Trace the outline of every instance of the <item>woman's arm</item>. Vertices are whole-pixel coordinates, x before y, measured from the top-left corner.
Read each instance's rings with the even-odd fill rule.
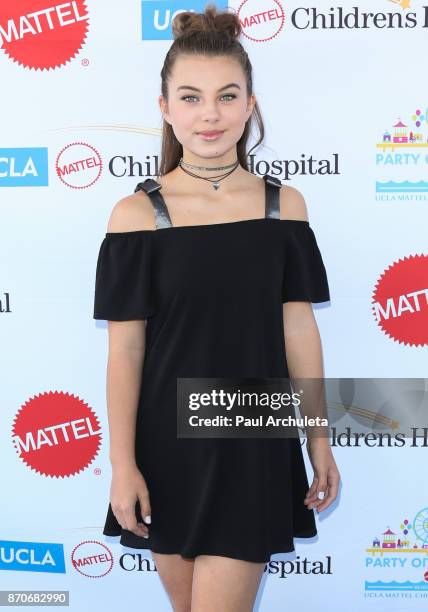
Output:
[[[321,341],[317,324],[313,312],[311,302],[290,302],[283,303],[284,334],[287,363],[290,378],[324,378]],[[314,473],[313,481],[308,491],[304,501],[309,509],[316,508],[318,513],[325,509],[336,499],[340,480],[340,475],[332,453],[328,437],[312,437],[307,435],[307,450]]]
[[[307,378],[324,379],[324,373],[321,339],[311,303],[307,301],[288,301],[283,304],[283,319],[285,348],[288,370],[290,378],[303,379]],[[314,472],[314,478],[306,496],[304,503],[308,505],[308,509],[316,508],[318,512],[324,510],[333,502],[337,495],[340,480],[340,476],[333,456],[328,437],[320,437],[307,435],[307,450]],[[307,208],[303,196],[297,189],[290,187],[282,187],[281,192],[281,219],[308,220]]]
[[[291,377],[302,378],[323,378],[324,374],[323,369],[322,349],[320,335],[313,311],[311,302],[296,302],[290,301],[283,304],[283,316],[285,345],[289,372]]]
[[[126,321],[108,321],[108,332],[107,399],[110,439],[110,459],[113,470],[136,467],[135,458],[135,435],[136,415],[141,383],[142,368],[145,355],[145,320],[128,320]],[[107,232],[126,232],[144,228],[150,225],[150,221],[147,197],[142,197],[140,193],[121,199],[113,208],[108,223]]]
[[[136,417],[141,381],[141,376],[145,352],[145,321],[139,321],[108,322],[109,334],[109,348],[107,368],[107,403],[110,443],[110,459],[112,467],[112,478],[110,499],[113,512],[122,528],[126,529],[144,537],[148,537],[148,528],[143,524],[137,524],[135,505],[139,499],[142,517],[146,523],[150,523],[150,505],[149,494],[145,480],[136,464],[135,453]]]
[[[135,467],[135,435],[136,415],[141,382],[141,375],[145,352],[145,321],[108,321],[109,343],[107,369],[107,401],[110,441],[110,458],[112,469],[128,467]]]
[[[145,354],[146,324],[145,320],[128,320],[124,321],[108,321],[108,353],[106,386],[110,447],[109,456],[112,467],[112,480],[110,500],[113,512],[122,528],[132,531],[138,535],[148,537],[148,528],[143,524],[137,524],[135,509],[136,500],[140,502],[141,512],[145,522],[150,523],[150,507],[149,494],[145,480],[137,466],[135,454],[136,418],[142,379],[142,373]],[[107,232],[122,232],[140,229],[144,220],[137,218],[136,205],[142,210],[141,197],[134,195],[123,199],[115,205],[110,217]]]

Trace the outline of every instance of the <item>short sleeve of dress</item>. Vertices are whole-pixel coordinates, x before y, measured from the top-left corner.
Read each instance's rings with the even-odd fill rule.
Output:
[[[133,232],[107,233],[100,246],[96,268],[93,319],[99,319],[117,321],[134,320],[144,320],[155,313],[155,307],[153,301],[151,277],[151,241],[149,232]]]
[[[329,287],[326,271],[314,232],[307,221],[290,220],[287,224],[285,235],[285,258],[282,291],[282,302],[295,301],[324,302],[330,300]]]

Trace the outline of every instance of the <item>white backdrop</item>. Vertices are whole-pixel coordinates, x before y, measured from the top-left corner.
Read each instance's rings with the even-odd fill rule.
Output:
[[[3,2],[0,11],[1,130],[0,153],[1,243],[0,312],[1,346],[0,356],[2,420],[0,452],[1,482],[0,589],[5,590],[69,590],[71,608],[80,612],[97,609],[112,610],[137,602],[142,610],[163,612],[171,609],[149,551],[122,548],[117,539],[102,536],[110,484],[105,382],[107,323],[92,320],[96,256],[114,202],[133,191],[137,182],[156,173],[159,158],[161,117],[157,102],[163,59],[172,41],[168,20],[176,10],[202,10],[204,2],[113,0],[62,3],[50,1]],[[303,192],[328,274],[332,303],[314,307],[323,343],[326,377],[425,377],[427,372],[428,304],[426,294],[414,305],[377,322],[372,310],[372,295],[385,270],[382,300],[393,299],[428,287],[427,200],[428,99],[424,51],[427,31],[423,3],[389,0],[358,3],[358,27],[331,27],[330,17],[356,13],[352,3],[283,4],[274,0],[250,0],[232,4],[245,23],[243,42],[253,63],[255,90],[267,129],[265,145],[255,153],[253,172],[270,172]],[[256,604],[261,612],[298,609],[309,612],[317,603],[332,610],[425,610],[428,603],[428,549],[424,553],[422,534],[427,530],[426,447],[411,447],[408,440],[403,447],[359,446],[333,449],[343,480],[338,501],[318,517],[319,536],[311,540],[296,540],[296,553],[272,556]],[[402,550],[382,547],[398,538],[410,540]],[[142,164],[141,176],[122,160],[131,157]],[[378,537],[383,554],[367,550]],[[301,162],[313,158],[312,172]],[[362,13],[369,13],[365,29]]]

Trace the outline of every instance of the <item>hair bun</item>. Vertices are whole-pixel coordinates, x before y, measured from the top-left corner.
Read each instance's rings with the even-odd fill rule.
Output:
[[[242,29],[238,15],[234,12],[229,12],[225,11],[219,12],[215,4],[210,4],[205,7],[205,11],[201,13],[186,11],[180,13],[175,16],[172,22],[172,31],[174,39],[202,32],[212,32],[225,33],[231,38],[238,38]]]

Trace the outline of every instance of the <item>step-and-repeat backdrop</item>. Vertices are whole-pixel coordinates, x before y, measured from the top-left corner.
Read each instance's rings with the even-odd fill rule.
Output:
[[[137,603],[141,610],[161,612],[171,609],[150,552],[122,547],[117,539],[102,536],[110,484],[105,383],[107,351],[107,323],[92,318],[96,258],[113,204],[133,191],[137,182],[158,173],[161,119],[158,103],[162,62],[172,41],[171,20],[179,10],[204,10],[203,0],[137,0],[115,1],[2,0],[0,7],[1,129],[0,133],[1,265],[0,287],[1,459],[0,585],[2,591],[56,591],[49,597],[29,593],[25,602],[67,603],[59,592],[66,591],[73,611],[113,610]],[[352,3],[248,0],[229,4],[238,11],[243,25],[242,41],[254,65],[254,89],[266,123],[266,142],[248,160],[256,175],[271,173],[303,192],[329,277],[332,302],[314,307],[323,343],[326,377],[415,378],[415,392],[424,397],[428,336],[428,98],[425,49],[428,30],[428,8],[419,0],[381,0]],[[371,436],[356,437],[350,434],[334,441],[334,452],[342,477],[341,493],[331,508],[317,516],[319,535],[311,540],[295,540],[296,553],[273,556],[266,568],[258,597],[259,610],[272,612],[286,609],[308,611],[319,605],[334,610],[426,610],[428,605],[428,493],[426,483],[427,439]],[[304,450],[310,480],[311,467]]]

